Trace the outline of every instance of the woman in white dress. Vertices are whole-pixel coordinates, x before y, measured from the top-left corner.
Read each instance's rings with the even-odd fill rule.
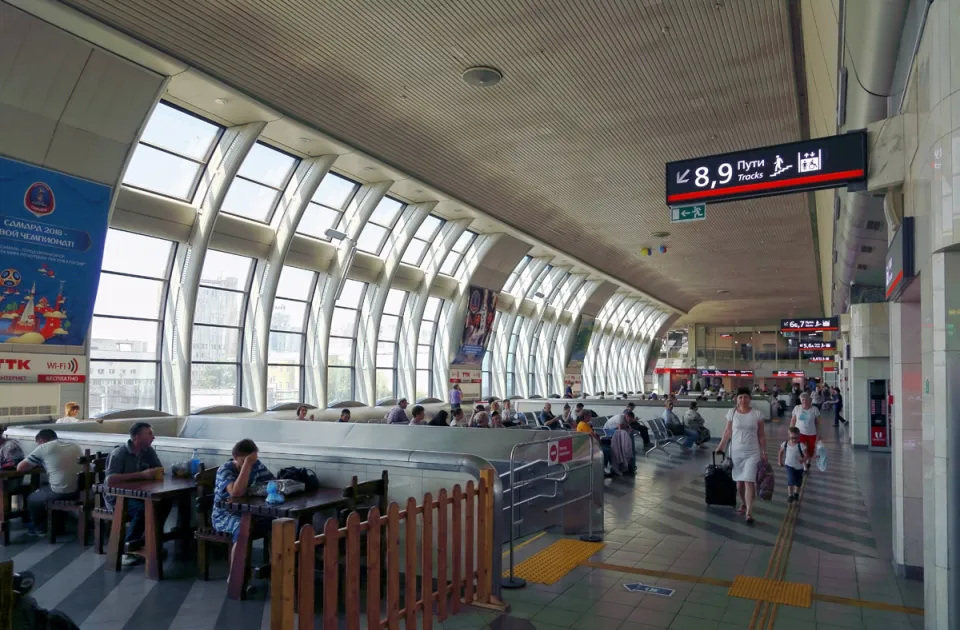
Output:
[[[733,462],[733,478],[736,482],[741,503],[738,513],[745,514],[746,522],[753,523],[752,507],[756,494],[757,467],[761,460],[767,461],[763,414],[751,407],[751,395],[748,388],[739,388],[736,398],[737,406],[728,412],[726,426],[720,443],[717,449],[717,453],[724,453],[728,442],[732,448],[731,458]]]

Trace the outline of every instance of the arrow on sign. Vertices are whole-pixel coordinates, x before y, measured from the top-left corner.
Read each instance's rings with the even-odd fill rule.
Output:
[[[678,184],[685,183],[689,181],[688,177],[691,169],[686,169],[682,174],[678,173],[676,179]]]

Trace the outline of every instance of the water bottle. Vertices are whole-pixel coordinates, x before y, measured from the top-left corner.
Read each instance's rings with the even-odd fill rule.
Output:
[[[191,475],[196,475],[199,471],[201,462],[198,449],[194,449],[190,463],[190,471]]]
[[[270,480],[267,485],[267,495],[276,495],[278,492],[278,486],[276,480]]]

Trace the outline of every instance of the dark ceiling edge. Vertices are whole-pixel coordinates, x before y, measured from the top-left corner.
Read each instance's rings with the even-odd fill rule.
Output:
[[[67,0],[57,0],[69,8],[134,40],[161,52],[191,68],[198,70],[215,80],[255,102],[262,103],[286,118],[325,135],[337,142],[365,154],[392,169],[408,175],[449,198],[465,205],[475,208],[494,220],[522,234],[529,236],[525,231],[510,222],[499,218],[485,210],[465,202],[442,187],[435,185],[430,179],[410,175],[407,169],[397,165],[374,152],[359,148],[353,143],[325,129],[308,122],[270,103],[227,80],[203,66],[190,61],[161,45],[144,39],[123,27]],[[682,309],[646,291],[618,278],[614,274],[572,256],[563,249],[542,241],[544,245],[560,252],[565,256],[572,258],[588,269],[593,269],[616,280],[620,285],[656,302],[682,317],[690,312],[686,309]],[[56,28],[61,27],[47,22]],[[64,31],[76,36],[71,31]],[[92,44],[98,48],[103,46]],[[45,21],[38,16],[33,16]]]
[[[810,117],[808,103],[807,79],[805,69],[805,56],[803,48],[803,36],[800,0],[787,0],[790,39],[795,80],[796,94],[799,117],[801,141],[810,139]],[[807,192],[806,195],[811,224],[815,263],[817,271],[817,293],[820,304],[821,314],[825,314],[825,308],[823,286],[823,272],[821,262],[816,199],[815,192]]]

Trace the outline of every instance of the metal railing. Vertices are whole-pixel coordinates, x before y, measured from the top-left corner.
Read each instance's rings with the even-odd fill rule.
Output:
[[[517,507],[541,498],[556,498],[562,485],[573,471],[592,468],[596,441],[593,434],[579,433],[564,433],[564,435],[515,444],[511,450],[509,462],[509,470],[501,475],[501,479],[506,475],[509,480],[509,489],[504,489],[503,493],[510,492],[510,505],[503,510],[510,509],[509,522],[509,576],[502,580],[501,587],[509,589],[523,588],[527,581],[514,575],[514,543],[516,526],[522,522],[517,520],[516,513]],[[516,466],[517,450],[536,445],[546,445],[549,453],[550,443],[558,443],[569,439],[571,454],[576,452],[574,445],[576,441],[586,439],[590,447],[586,461],[579,463],[560,462],[564,472],[558,477],[555,471],[549,472],[518,482],[515,477],[518,471],[527,469],[539,463],[549,463],[549,459],[540,459]],[[544,493],[518,501],[514,488],[520,489],[544,480],[554,482],[554,491],[552,495]],[[545,508],[544,512],[550,512],[583,500],[592,500],[595,492],[594,479],[595,475],[589,472],[589,492],[565,500],[558,504]],[[588,520],[588,533],[580,539],[591,542],[599,542],[602,538],[594,533],[594,518],[592,505],[590,506]]]

